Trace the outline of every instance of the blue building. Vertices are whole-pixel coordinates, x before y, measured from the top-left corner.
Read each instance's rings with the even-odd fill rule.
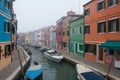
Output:
[[[12,48],[14,42],[12,36],[13,38],[13,34],[15,34],[15,32],[14,23],[12,22],[14,19],[13,7],[12,9],[13,5],[13,1],[15,0],[0,0],[0,64],[1,65],[4,67],[11,62],[12,58],[11,56],[12,52],[13,48],[12,50],[13,46]],[[6,64],[3,65],[4,61]],[[2,67],[1,66],[0,67],[1,69]]]

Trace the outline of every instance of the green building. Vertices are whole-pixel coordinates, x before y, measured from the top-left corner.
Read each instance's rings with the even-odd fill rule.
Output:
[[[69,23],[70,27],[70,38],[69,36],[70,40],[69,38],[70,42],[70,48],[69,49],[70,53],[73,53],[83,57],[84,55],[84,17],[83,16]]]

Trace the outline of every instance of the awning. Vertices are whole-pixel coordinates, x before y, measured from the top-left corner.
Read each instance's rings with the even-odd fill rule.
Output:
[[[115,50],[120,50],[120,41],[106,41],[106,42],[101,44],[100,47],[101,48],[107,48]]]

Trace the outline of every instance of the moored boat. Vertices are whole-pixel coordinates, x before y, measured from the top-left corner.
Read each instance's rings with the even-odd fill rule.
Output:
[[[99,74],[87,67],[79,64],[76,64],[77,78],[80,80],[107,80]]]
[[[43,70],[42,65],[38,64],[39,65],[31,65],[27,70],[25,74],[25,75],[28,79],[33,80],[35,79],[42,74]]]
[[[50,60],[56,62],[60,62],[63,58],[64,57],[55,50],[48,50],[44,52],[44,56],[48,58]]]

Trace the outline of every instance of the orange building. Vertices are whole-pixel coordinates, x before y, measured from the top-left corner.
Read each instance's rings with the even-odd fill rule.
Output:
[[[69,28],[69,22],[74,20],[80,17],[81,15],[74,14],[76,13],[72,11],[68,11],[67,14],[68,15],[64,18],[63,23],[63,39],[62,46],[62,50],[65,51],[69,52],[69,31],[70,33]]]
[[[111,58],[114,54],[116,51],[118,55],[115,58],[115,59],[119,57],[119,61],[120,59],[120,45],[115,49],[113,49],[117,46],[115,46],[111,48],[110,46],[114,45],[116,44],[110,44],[113,42],[120,44],[120,1],[118,0],[92,0],[90,1],[84,5],[85,24],[85,58],[100,62],[106,63],[110,63],[111,59]],[[109,45],[107,49],[107,47],[103,48],[100,48],[101,43],[106,43],[108,40]],[[106,52],[110,54],[106,55]]]

